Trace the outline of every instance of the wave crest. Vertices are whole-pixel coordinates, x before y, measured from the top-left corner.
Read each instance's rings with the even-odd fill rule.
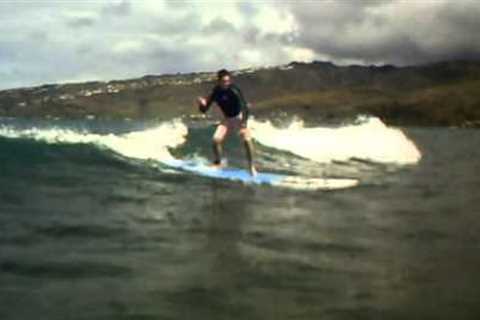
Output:
[[[12,126],[5,125],[0,127],[0,136],[8,138],[18,138],[31,139],[44,142],[51,144],[92,144],[101,148],[106,148],[126,157],[145,160],[149,159],[156,160],[167,160],[173,158],[167,148],[175,147],[185,142],[185,138],[187,134],[188,130],[184,123],[177,119],[169,122],[163,123],[156,127],[140,131],[136,131],[125,134],[118,135],[114,134],[98,134],[67,129],[59,128],[40,128],[18,129]]]
[[[387,127],[380,119],[373,117],[362,117],[358,123],[335,128],[319,127],[305,128],[302,121],[298,120],[292,122],[288,128],[277,128],[270,122],[261,122],[252,120],[250,124],[253,136],[259,143],[269,147],[290,152],[297,155],[317,162],[324,163],[335,161],[347,161],[354,158],[383,163],[414,164],[421,160],[421,154],[416,146],[400,129]]]

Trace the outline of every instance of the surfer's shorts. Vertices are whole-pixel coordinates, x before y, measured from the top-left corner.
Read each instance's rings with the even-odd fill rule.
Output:
[[[213,137],[214,142],[223,142],[226,136],[233,131],[238,132],[243,141],[251,141],[251,135],[250,130],[246,127],[242,125],[242,121],[241,116],[237,116],[239,117],[226,118],[218,125]]]

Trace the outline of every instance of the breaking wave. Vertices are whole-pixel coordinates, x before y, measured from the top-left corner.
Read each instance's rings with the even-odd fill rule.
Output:
[[[252,121],[251,126],[254,138],[263,145],[280,150],[288,151],[294,154],[317,162],[324,163],[335,161],[347,161],[351,159],[361,159],[379,163],[414,164],[421,160],[421,153],[413,142],[399,129],[387,127],[379,118],[367,117],[357,123],[334,128],[322,127],[306,128],[301,120],[294,121],[288,128],[277,128],[269,122]]]

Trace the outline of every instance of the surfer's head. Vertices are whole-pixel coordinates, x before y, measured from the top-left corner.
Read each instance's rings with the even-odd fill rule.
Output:
[[[224,69],[222,69],[217,72],[217,80],[219,85],[223,88],[228,88],[232,83],[232,78],[231,74],[228,70]]]

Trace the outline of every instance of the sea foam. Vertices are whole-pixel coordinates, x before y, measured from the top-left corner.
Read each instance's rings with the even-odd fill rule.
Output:
[[[367,118],[359,123],[334,128],[324,127],[318,127],[306,128],[301,121],[294,121],[288,128],[277,128],[270,123],[253,120],[249,122],[254,138],[258,143],[275,149],[287,151],[299,156],[321,163],[328,163],[334,161],[347,161],[353,158],[382,163],[415,164],[421,159],[421,154],[414,143],[400,129],[388,127],[377,118]],[[187,126],[178,118],[161,124],[155,127],[123,134],[98,134],[53,127],[49,128],[36,128],[20,129],[6,125],[0,126],[0,136],[12,138],[24,138],[51,143],[76,144],[93,144],[101,148],[106,148],[126,157],[135,159],[164,161],[174,159],[168,150],[184,143],[188,132]]]
[[[324,127],[305,128],[301,120],[296,120],[288,128],[278,128],[267,122],[251,121],[250,124],[254,139],[263,145],[273,148],[290,152],[296,155],[321,163],[328,163],[334,161],[347,161],[353,158],[382,163],[415,164],[421,159],[421,154],[416,146],[400,129],[387,127],[380,119],[373,117],[364,117],[357,123],[334,128]]]
[[[187,127],[179,120],[171,120],[173,121],[163,123],[156,127],[120,135],[110,134],[103,135],[60,128],[40,128],[18,129],[11,126],[0,126],[0,136],[11,138],[23,138],[46,142],[52,144],[92,144],[102,148],[106,148],[126,157],[145,160],[150,159],[159,161],[173,159],[172,155],[169,153],[168,148],[174,147],[183,144],[188,131]]]

